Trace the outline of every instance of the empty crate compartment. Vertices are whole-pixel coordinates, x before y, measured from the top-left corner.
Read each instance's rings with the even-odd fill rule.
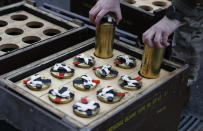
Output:
[[[171,0],[124,0],[124,2],[126,2],[132,5],[133,6],[140,8],[148,12],[151,12],[152,13],[156,10],[160,9],[164,9],[170,6],[171,2]]]
[[[62,34],[62,33],[70,31],[78,27],[78,26],[68,21],[64,21],[59,18],[52,16],[49,14],[29,5],[24,4],[15,7],[11,7],[4,10],[0,12],[0,55],[2,55],[8,53],[17,49],[20,49],[34,44],[37,42],[42,41],[54,36]]]

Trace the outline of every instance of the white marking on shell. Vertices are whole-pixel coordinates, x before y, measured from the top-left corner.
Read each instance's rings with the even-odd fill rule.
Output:
[[[31,86],[36,86],[38,83],[38,85],[42,85],[42,82],[40,81],[28,81],[27,84]]]
[[[111,65],[106,64],[108,65],[103,65],[102,68],[97,68],[97,72],[98,70],[100,74],[102,74],[102,70],[104,70],[108,76],[108,74],[110,74]]]
[[[93,58],[92,57],[88,57],[83,54],[79,54],[81,55],[77,55],[76,58],[79,58],[84,59],[85,64],[88,64],[89,61],[93,61]]]
[[[125,59],[127,65],[131,64],[129,63],[134,63],[133,60],[132,60],[126,55],[120,55],[122,56],[118,56],[118,58],[122,58]]]
[[[138,83],[138,81],[137,80],[133,80],[128,77],[130,76],[125,75],[120,77],[122,78],[121,79],[127,82],[128,86],[132,86],[135,87],[135,84],[132,83]]]
[[[84,75],[83,75],[80,77],[88,81],[83,83],[85,84],[83,85],[87,85],[94,86],[97,84],[92,82],[92,78],[88,76]]]
[[[36,75],[32,75],[30,79],[30,81],[34,81],[34,80],[39,78],[42,77],[38,74],[34,74]]]
[[[78,106],[77,109],[83,111],[87,111],[88,109],[93,110],[94,110],[98,107],[95,105],[94,106],[95,102],[94,101],[90,101],[86,104],[79,102],[77,102],[74,104]]]
[[[102,90],[98,95],[105,99],[107,99],[109,97],[114,97],[114,94],[110,93],[107,93],[108,91],[113,90],[113,87],[109,86],[102,89]]]
[[[27,85],[34,86],[38,85],[36,84],[42,85],[42,81],[37,81],[35,80],[42,77],[38,74],[33,75],[31,76],[29,82],[28,80]]]
[[[70,98],[70,94],[71,92],[67,90],[65,92],[61,93],[59,93],[59,90],[55,89],[54,88],[51,92],[52,95],[56,96],[56,95],[60,97],[66,98]]]
[[[59,68],[60,67],[64,68],[67,72],[71,72],[71,67],[67,66],[68,65],[63,65],[60,63],[56,63],[53,68],[54,71],[57,71]]]

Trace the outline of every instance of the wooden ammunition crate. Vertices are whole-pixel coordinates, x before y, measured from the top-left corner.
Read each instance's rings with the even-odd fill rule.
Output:
[[[171,5],[171,1],[167,0],[123,0],[121,3],[122,15],[124,16],[122,21],[119,26],[122,30],[129,30],[127,31],[137,35],[141,38],[142,38],[142,34],[149,28],[164,16],[166,8]],[[139,32],[136,31],[138,30]],[[135,17],[132,17],[133,16]]]
[[[95,38],[87,39],[82,42],[55,54],[32,63],[19,69],[6,74],[1,77],[0,93],[2,97],[0,100],[1,113],[14,125],[19,128],[25,130],[58,130],[62,131],[69,130],[120,130],[124,129],[133,130],[177,130],[180,113],[184,102],[183,97],[184,93],[182,91],[186,86],[186,78],[184,74],[187,70],[188,66],[165,60],[162,66],[161,75],[158,79],[143,79],[143,87],[137,91],[126,91],[119,88],[117,82],[120,76],[125,74],[134,77],[138,76],[139,70],[143,51],[118,40],[115,40],[114,50],[114,54],[113,58],[105,59],[96,58],[96,66],[107,63],[113,65],[113,61],[116,56],[122,54],[126,54],[135,57],[137,60],[137,64],[136,68],[127,70],[114,67],[119,71],[119,75],[116,79],[110,80],[101,80],[100,86],[94,90],[86,92],[79,91],[73,88],[72,81],[75,77],[86,74],[98,79],[93,73],[92,69],[81,69],[74,67],[72,63],[75,56],[84,52],[87,55],[93,55],[95,42]],[[48,99],[47,94],[48,90],[37,92],[31,91],[22,85],[22,80],[36,73],[38,73],[52,79],[52,86],[49,88],[56,88],[64,85],[69,87],[74,91],[76,96],[73,102],[63,105],[58,105],[51,103]],[[72,104],[84,96],[88,96],[89,99],[92,99],[100,103],[101,107],[100,113],[96,116],[92,118],[80,118],[73,114],[72,109]],[[104,104],[96,99],[96,91],[101,88],[108,85],[113,86],[115,88],[126,92],[126,96],[121,102],[114,104]],[[56,63],[62,63],[72,66],[76,71],[75,75],[70,79],[66,80],[59,80],[52,77],[49,72],[50,68]],[[55,42],[59,43],[62,42],[56,39]],[[17,119],[21,117],[23,119]]]
[[[24,2],[19,3],[8,6],[0,8],[0,68],[0,74],[3,74],[9,71],[16,69],[20,67],[36,60],[54,53],[62,49],[64,49],[59,46],[54,48],[50,50],[49,54],[44,53],[47,48],[46,41],[55,37],[62,35],[73,34],[79,30],[83,30],[84,28],[70,21],[65,20],[50,13],[43,11],[38,8]],[[30,54],[30,50],[34,49],[39,48],[43,49],[43,50]],[[65,44],[61,47],[69,47],[73,45]],[[20,59],[25,61],[20,64]]]
[[[143,32],[147,30],[150,26],[154,24],[163,17],[165,13],[165,9],[169,6],[171,2],[168,0],[122,0],[120,5],[123,18],[122,16],[122,21],[119,23],[118,28],[122,30],[136,35],[140,37],[138,38],[143,38],[141,37],[143,33]],[[73,12],[87,18],[89,17],[89,12],[96,2],[96,0],[71,0],[71,7],[70,5],[71,12]],[[80,3],[80,8],[78,8],[78,3]]]
[[[153,13],[157,10],[164,9],[168,8],[170,6],[171,2],[170,0],[123,0],[123,2],[127,3],[135,7],[140,8],[148,12]]]
[[[96,30],[95,25],[92,24],[89,20],[89,18],[85,17],[69,11],[64,9],[62,9],[56,6],[57,5],[52,5],[45,2],[40,5],[42,6],[39,6],[39,8],[45,11],[60,17],[67,20],[72,21],[79,24],[80,25],[88,25],[88,27],[94,30]],[[132,34],[128,32],[121,30],[117,28],[115,30],[115,37],[120,40],[129,44],[133,45],[137,47],[140,47],[140,41],[137,35]]]

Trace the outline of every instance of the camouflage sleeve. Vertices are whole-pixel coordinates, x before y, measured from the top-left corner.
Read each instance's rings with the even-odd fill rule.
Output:
[[[180,11],[186,16],[194,16],[196,12],[195,6],[196,4],[195,5],[195,0],[172,0],[172,4]]]

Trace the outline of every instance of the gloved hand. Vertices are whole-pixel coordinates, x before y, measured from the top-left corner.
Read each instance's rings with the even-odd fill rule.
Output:
[[[145,32],[143,34],[142,39],[143,43],[148,44],[149,47],[154,48],[152,47],[162,48],[168,46],[169,46],[168,39],[169,35],[173,33],[181,24],[182,23],[177,20],[172,20],[168,19],[166,16],[159,21],[159,22],[154,25],[149,29]]]
[[[111,12],[115,13],[116,17],[117,25],[122,18],[120,7],[120,0],[99,0],[96,4],[89,12],[89,18],[91,22],[97,25],[98,25],[101,19],[106,13]]]

